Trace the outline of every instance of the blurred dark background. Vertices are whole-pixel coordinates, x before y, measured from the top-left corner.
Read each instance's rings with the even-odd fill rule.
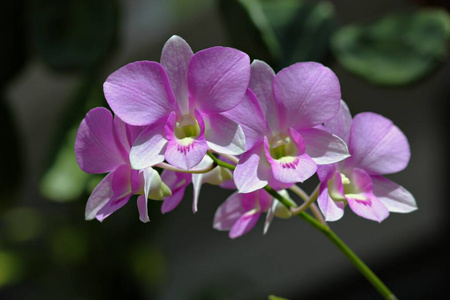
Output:
[[[2,1],[0,5],[0,136],[2,144],[0,150],[0,299],[265,299],[271,294],[293,299],[381,299],[377,293],[330,242],[307,224],[297,219],[275,220],[267,234],[262,236],[262,222],[246,236],[233,240],[211,228],[214,211],[231,192],[214,186],[203,186],[197,215],[191,213],[191,188],[179,208],[166,215],[161,215],[159,202],[149,201],[150,223],[144,224],[139,221],[134,199],[102,223],[84,220],[84,206],[91,190],[100,179],[79,170],[74,158],[73,143],[78,125],[88,110],[96,106],[106,106],[101,86],[108,75],[126,63],[138,60],[158,61],[163,44],[173,33],[182,36],[195,51],[217,45],[232,46],[247,52],[251,57],[268,61],[276,71],[298,61],[318,60],[333,69],[340,79],[343,98],[353,112],[374,111],[392,119],[406,134],[411,144],[412,158],[408,169],[389,177],[415,194],[419,210],[408,215],[394,214],[380,224],[357,217],[347,210],[344,219],[331,224],[336,233],[362,258],[400,299],[450,299],[448,228],[449,199],[448,194],[448,102],[450,98],[450,65],[448,61],[450,32],[449,6],[447,1],[365,1],[149,0],[64,0],[32,0],[28,1]],[[314,186],[311,182],[303,187],[310,193]]]

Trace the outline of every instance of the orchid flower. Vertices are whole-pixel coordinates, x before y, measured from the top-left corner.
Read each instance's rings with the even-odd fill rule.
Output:
[[[340,219],[344,213],[344,207],[347,203],[351,210],[358,215],[364,218],[380,222],[386,218],[390,212],[408,213],[418,209],[414,198],[405,188],[380,175],[399,172],[407,166],[410,158],[410,148],[406,137],[403,132],[388,119],[380,115],[368,112],[357,114],[353,119],[346,104],[341,100],[341,106],[337,115],[324,125],[334,134],[339,136],[348,143],[351,156],[344,161],[319,168],[318,174],[321,181],[318,204],[327,221],[334,221]]]
[[[173,36],[166,43],[162,51],[161,62],[140,61],[128,64],[110,75],[104,84],[105,97],[114,112],[128,124],[146,127],[134,142],[130,154],[130,159],[133,169],[143,169],[166,160],[175,167],[188,170],[196,166],[201,162],[209,148],[217,152],[236,155],[244,152],[245,138],[241,126],[223,114],[240,103],[246,91],[250,76],[250,65],[248,55],[233,48],[213,47],[198,52],[194,55],[188,44],[181,37]]]
[[[333,72],[319,63],[309,62],[295,64],[282,70],[277,74],[264,62],[255,59],[251,66],[251,77],[249,87],[253,92],[247,92],[246,97],[240,105],[226,114],[243,126],[246,131],[246,138],[251,140],[247,145],[247,150],[241,157],[234,173],[234,179],[239,192],[247,193],[260,189],[268,184],[278,189],[306,180],[315,173],[318,165],[335,163],[348,157],[348,150],[345,141],[318,126],[333,117],[339,109],[340,93],[339,81]]]
[[[267,212],[267,214],[264,229],[264,233],[266,233],[272,220],[275,215],[284,218],[290,217],[291,215],[288,209],[277,201],[268,193],[263,189],[262,189],[246,194],[236,192],[226,199],[224,203],[218,208],[215,214],[213,225],[214,228],[221,231],[229,231],[229,237],[233,239],[241,236],[250,231],[255,225],[263,212]],[[288,197],[287,191],[280,191],[284,196]]]
[[[111,112],[105,108],[95,108],[89,111],[81,123],[75,140],[75,151],[77,162],[82,170],[88,173],[95,174],[108,173],[104,179],[96,186],[88,200],[84,217],[88,220],[96,218],[101,221],[126,204],[132,195],[139,194],[137,202],[141,222],[149,222],[147,206],[147,198],[160,200],[167,196],[171,195],[171,191],[162,181],[157,171],[150,167],[144,169],[140,171],[132,170],[129,159],[129,154],[132,143],[143,128],[125,124],[120,118],[112,116]]]

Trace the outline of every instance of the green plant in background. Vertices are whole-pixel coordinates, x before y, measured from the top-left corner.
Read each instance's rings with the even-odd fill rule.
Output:
[[[432,9],[412,12],[398,13],[383,17],[369,25],[352,25],[343,27],[333,36],[332,45],[333,52],[339,63],[348,70],[373,84],[391,86],[395,86],[409,84],[421,79],[432,73],[446,58],[448,54],[448,46],[450,39],[450,16],[443,10]]]
[[[401,12],[382,17],[371,24],[354,24],[339,28],[335,16],[333,4],[327,1],[314,3],[292,0],[219,0],[222,15],[227,26],[233,45],[248,52],[252,57],[265,60],[278,70],[296,61],[314,61],[323,62],[331,51],[333,57],[346,69],[361,78],[373,84],[387,86],[399,86],[413,83],[432,74],[446,58],[449,52],[450,28],[450,16],[444,9],[430,9]]]

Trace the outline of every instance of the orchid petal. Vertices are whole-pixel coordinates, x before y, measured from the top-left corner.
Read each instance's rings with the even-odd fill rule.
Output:
[[[305,150],[308,155],[313,159],[316,164],[322,165],[335,163],[345,159],[350,156],[346,143],[339,137],[328,132],[317,128],[310,128],[298,131],[301,135],[305,142],[306,149]]]
[[[318,177],[321,182],[326,182],[331,179],[338,168],[338,164],[331,164],[327,165],[318,165],[317,168],[317,173]]]
[[[339,109],[341,95],[339,81],[335,74],[328,68],[318,63],[312,62],[305,62],[295,64],[283,69],[275,76],[273,90],[280,112],[279,120],[283,123],[283,128],[293,127],[295,129],[308,128],[318,125],[328,120],[334,116]]]
[[[206,138],[209,148],[217,152],[221,153],[234,155],[238,155],[243,153],[245,149],[245,137],[244,132],[242,128],[239,124],[222,114],[211,114],[203,116],[207,125]]]
[[[192,58],[188,70],[188,83],[191,111],[195,108],[206,114],[224,112],[238,105],[242,99],[248,86],[250,75],[250,64],[248,55],[238,50],[224,47],[213,47],[197,52]]]
[[[297,147],[298,151],[297,156],[293,156],[283,157],[279,159],[273,159],[271,155],[267,138],[265,138],[264,144],[266,157],[272,168],[272,172],[274,179],[283,183],[289,183],[302,182],[311,177],[317,171],[317,164],[304,152],[305,144],[300,134],[294,130],[291,130],[291,135]]]
[[[174,112],[168,118],[165,128],[166,136],[168,140],[167,148],[165,153],[165,157],[168,162],[174,166],[183,169],[188,170],[198,165],[206,154],[208,146],[204,136],[205,132],[205,125],[202,117],[196,110],[196,116],[200,129],[200,135],[194,138],[188,138],[178,139],[175,135],[175,125],[176,121]]]
[[[133,169],[144,169],[148,167],[153,166],[163,161],[164,161],[164,155],[166,148],[167,144],[167,140],[165,136],[165,130],[164,128],[165,124],[161,122],[153,124],[144,129],[139,135],[134,142],[130,152],[130,162]]]
[[[410,148],[406,137],[401,130],[388,119],[380,115],[373,113],[360,113],[354,117],[351,128],[349,148],[352,156],[348,163],[353,166],[366,170],[371,175],[378,175],[394,173],[403,170],[408,164],[410,157]]]
[[[124,197],[117,199],[113,199],[111,200],[102,207],[97,213],[95,217],[98,221],[102,222],[113,213],[125,205],[129,200],[131,196],[132,195],[128,195]]]
[[[126,128],[130,125],[128,125],[118,117],[116,116],[113,120],[113,132],[116,139],[116,143],[118,148],[122,150],[124,154],[124,157],[127,157],[131,147],[132,143],[130,143],[128,135],[128,129]],[[141,128],[140,126],[136,128]]]
[[[243,154],[238,163],[234,172],[234,181],[236,186],[240,193],[248,193],[262,188],[267,185],[269,180],[271,176],[271,171],[270,166],[267,161],[265,157],[263,150],[262,142]]]
[[[223,114],[240,125],[241,125],[245,135],[245,149],[248,150],[254,147],[255,144],[261,141],[263,136],[268,132],[268,125],[257,99],[254,93],[248,88],[245,96],[240,104],[234,108]]]
[[[137,204],[139,213],[139,220],[140,218],[141,222],[146,223],[150,221],[148,213],[148,205],[147,207],[148,198],[144,195],[140,195],[137,200]]]
[[[266,217],[264,225],[263,234],[265,234],[267,233],[273,219],[275,215],[275,213],[277,206],[277,200],[274,200],[266,215]]]
[[[279,128],[279,124],[280,120],[278,119],[279,113],[278,107],[275,99],[273,93],[273,83],[275,76],[275,74],[271,67],[266,63],[262,61],[258,60],[254,60],[251,65],[251,75],[249,84],[249,88],[253,91],[257,98],[262,110],[263,114],[269,125],[271,130],[276,132]]]
[[[371,176],[372,181],[373,185],[373,192],[376,197],[385,205],[390,212],[403,213],[408,213],[417,210],[417,205],[415,200],[412,194],[403,187],[388,179],[381,176]]]
[[[162,66],[157,62],[143,61],[139,61],[127,65],[114,72],[109,76],[104,84],[104,91],[105,97],[113,111],[123,120],[127,123],[133,125],[149,125],[167,117],[171,111],[178,110],[174,95],[168,78],[166,73]]]
[[[165,198],[161,207],[161,212],[164,214],[171,211],[177,207],[183,198],[186,187],[191,183],[191,179],[192,175],[187,173],[183,173],[175,172],[164,170],[161,176],[161,178],[167,185],[172,191],[172,196],[167,197]]]
[[[344,202],[338,201],[340,202],[333,201],[329,194],[329,190],[326,183],[321,183],[318,199],[318,204],[321,211],[325,218],[325,221],[329,222],[334,221],[341,219],[344,213]]]
[[[118,166],[127,162],[126,156],[123,149],[116,142],[114,136],[113,118],[111,112],[105,108],[98,107],[89,111],[79,127],[75,142],[75,152],[77,161],[81,169],[86,172],[96,174],[109,172],[117,168]]]
[[[339,110],[335,116],[329,120],[325,122],[325,126],[329,129],[331,133],[339,137],[343,140],[348,144],[349,143],[351,126],[352,122],[352,118],[348,107],[346,103],[341,99]]]
[[[187,85],[188,69],[189,63],[193,55],[194,55],[192,50],[185,40],[178,36],[174,35],[166,42],[163,48],[160,61],[167,73],[173,90],[179,107],[183,115],[189,113],[188,84]]]
[[[93,191],[88,200],[86,205],[85,216],[85,220],[91,220],[95,218],[97,214],[109,201],[123,198],[129,194],[131,194],[130,173],[130,168],[126,165],[122,165],[107,175],[105,177],[96,187]]]
[[[193,194],[193,198],[192,209],[193,213],[196,213],[198,210],[198,202],[199,196],[203,182],[203,174],[192,174]]]
[[[389,211],[377,197],[370,193],[365,193],[361,194],[366,200],[357,199],[346,195],[346,199],[350,207],[354,213],[364,218],[375,221],[380,222],[387,218],[389,215]]]
[[[230,230],[237,221],[244,213],[244,209],[242,205],[241,199],[242,195],[237,192],[235,192],[222,203],[217,210],[214,217],[213,227],[217,230],[226,231]]]
[[[250,231],[256,224],[262,212],[258,211],[250,211],[248,212],[247,212],[239,218],[230,230],[229,235],[229,237],[233,239],[241,236]]]
[[[146,199],[148,199],[150,192],[154,189],[158,188],[158,180],[161,181],[161,180],[157,171],[150,167],[148,168],[142,170],[142,171],[144,179],[144,194]]]

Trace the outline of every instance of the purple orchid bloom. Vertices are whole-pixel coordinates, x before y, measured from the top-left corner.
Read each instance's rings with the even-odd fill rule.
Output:
[[[144,169],[140,171],[132,170],[129,160],[129,153],[133,142],[143,128],[126,124],[118,117],[113,117],[110,111],[100,106],[89,111],[81,123],[75,140],[75,152],[77,161],[81,169],[88,173],[94,174],[109,173],[96,187],[89,198],[86,206],[85,217],[88,221],[95,218],[101,221],[126,204],[132,195],[139,194],[137,202],[141,222],[149,222],[147,206],[147,201],[149,197],[156,200],[160,200],[171,193],[167,186],[163,183],[157,171],[150,167]]]
[[[264,190],[258,190],[251,193],[244,194],[236,192],[226,199],[217,210],[215,214],[213,226],[216,229],[222,231],[229,231],[229,237],[233,239],[239,237],[248,232],[255,226],[262,212],[266,211],[272,206],[273,197]]]
[[[381,175],[399,172],[407,166],[410,158],[410,148],[406,137],[399,128],[388,119],[380,115],[368,112],[357,114],[353,119],[346,104],[341,100],[341,106],[337,115],[324,124],[332,133],[339,136],[348,143],[351,156],[344,161],[327,166],[320,167],[318,173],[321,183],[318,204],[327,221],[334,221],[340,219],[344,213],[344,207],[347,203],[353,212],[364,218],[380,222],[384,220],[391,212],[408,213],[417,209],[414,197],[403,187],[387,179]]]
[[[333,117],[339,109],[340,93],[339,81],[333,72],[319,63],[309,62],[295,64],[282,70],[277,74],[264,62],[256,60],[251,65],[250,89],[241,104],[226,114],[241,124],[246,134],[247,144],[246,152],[242,155],[234,173],[235,183],[240,193],[247,193],[260,189],[268,184],[277,189],[285,187],[298,182],[302,182],[312,176],[316,171],[318,165],[334,163],[344,159],[349,155],[345,141],[318,126]]]
[[[214,228],[221,231],[229,231],[229,237],[233,239],[241,236],[252,230],[263,212],[267,212],[264,228],[264,234],[267,232],[274,216],[282,218],[288,218],[292,215],[288,209],[263,189],[261,189],[256,191],[248,193],[242,193],[236,192],[226,199],[224,203],[218,208],[215,214],[213,225]],[[289,198],[288,193],[284,190],[279,191],[283,196]]]
[[[126,123],[137,126],[147,126],[134,142],[130,154],[130,159],[133,169],[143,169],[166,160],[171,164],[185,170],[191,169],[200,163],[209,148],[217,152],[236,155],[242,153],[245,147],[245,139],[243,131],[239,124],[227,117],[223,114],[240,103],[246,91],[250,77],[250,65],[248,55],[236,49],[223,47],[213,47],[198,52],[194,55],[188,44],[181,37],[173,36],[165,43],[161,57],[161,63],[145,61],[131,63],[121,68],[109,76],[104,84],[105,97],[114,112]]]

